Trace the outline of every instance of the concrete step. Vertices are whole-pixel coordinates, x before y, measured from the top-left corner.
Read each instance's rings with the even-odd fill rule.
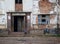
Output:
[[[12,32],[8,35],[11,36],[15,36],[13,37],[18,36],[16,37],[20,36],[24,36],[24,32]]]

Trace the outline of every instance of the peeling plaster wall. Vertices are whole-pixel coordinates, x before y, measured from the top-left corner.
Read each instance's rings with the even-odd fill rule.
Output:
[[[53,1],[55,0],[51,1],[53,0],[47,0],[49,1],[45,0],[47,1],[37,0],[33,0],[33,6],[32,13],[33,15],[32,16],[36,15],[41,14],[47,14],[54,13],[56,10],[54,3],[55,4],[54,2],[57,0]],[[36,21],[38,22],[38,17]],[[54,9],[55,9],[55,10],[54,11]],[[36,17],[37,17],[38,16],[36,16]],[[36,24],[36,23],[35,22],[35,24]]]
[[[23,0],[23,11],[27,11],[31,12],[32,10],[32,8],[33,0]]]
[[[46,14],[50,14],[51,11],[55,12],[56,12],[56,8],[57,9],[53,3],[57,2],[55,1],[57,0],[49,0],[46,2],[41,1],[43,0],[23,0],[23,11],[24,11],[28,12],[26,11],[32,12],[31,17],[31,24],[37,24],[38,22],[38,14],[44,14],[42,13]],[[3,3],[3,11],[5,12],[2,12],[6,15],[2,16],[5,18],[5,23],[7,28],[7,16],[6,12],[11,11],[15,11],[15,0],[11,0],[7,1],[9,0],[4,0]],[[53,16],[54,17],[50,19],[50,24],[56,24],[56,19],[57,17],[52,15],[52,16],[49,17],[52,17]],[[49,1],[49,2],[48,3],[48,1]],[[55,11],[53,11],[53,10],[54,10]],[[52,23],[52,21],[53,21],[53,22]]]
[[[57,15],[50,15],[50,24],[57,24]]]
[[[54,3],[56,3],[56,0],[49,0],[49,2]]]
[[[55,2],[57,1],[55,0],[47,0],[49,1],[45,0],[47,1],[37,0],[33,0],[34,3],[33,4],[32,14],[34,14],[31,16],[36,16],[31,18],[34,19],[30,21],[32,21],[32,25],[33,24],[38,24],[38,14],[50,14],[50,28],[55,28],[57,23],[57,15],[53,15],[56,11],[57,8],[54,6],[56,6]],[[35,25],[35,28],[39,28],[37,27],[39,26]],[[45,26],[43,25],[42,27],[46,28],[46,24]],[[34,23],[34,21],[35,21],[35,22]],[[41,26],[40,27],[41,29]]]
[[[0,2],[2,2],[2,6],[0,7],[4,10],[2,11],[4,12],[0,13],[0,21],[1,25],[0,23],[0,28],[7,28],[7,12],[11,11],[15,11],[15,0],[1,0]]]
[[[38,2],[39,6],[40,13],[46,13],[44,14],[51,13],[49,12],[54,10],[54,6],[53,3],[50,2],[46,0],[44,1],[40,1]]]

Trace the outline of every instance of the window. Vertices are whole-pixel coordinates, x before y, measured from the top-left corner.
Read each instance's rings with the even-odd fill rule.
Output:
[[[42,15],[42,17],[46,17],[46,15]]]
[[[46,21],[46,19],[41,19],[41,24],[47,24]]]
[[[15,3],[18,4],[22,4],[22,0],[15,0]]]
[[[41,22],[40,16],[41,17],[39,14],[38,18],[38,22],[40,25]]]
[[[48,24],[49,22],[49,16],[45,15],[38,15],[38,24]]]
[[[42,22],[46,22],[46,19],[42,19]]]

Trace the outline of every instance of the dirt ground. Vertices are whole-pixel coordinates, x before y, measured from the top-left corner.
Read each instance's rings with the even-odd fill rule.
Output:
[[[54,37],[0,37],[0,44],[60,44],[60,38]]]

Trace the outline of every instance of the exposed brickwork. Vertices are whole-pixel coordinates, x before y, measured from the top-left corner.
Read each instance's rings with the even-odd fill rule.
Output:
[[[36,18],[36,24],[38,24],[38,15]]]
[[[35,24],[37,25],[32,26],[32,29],[41,29],[39,30],[44,29],[45,29],[47,25],[41,25]],[[58,25],[54,24],[50,24],[48,25],[49,27],[47,28],[52,29]]]
[[[55,28],[53,27],[58,25],[55,24],[50,24],[49,27],[50,29]]]
[[[15,10],[18,11],[22,11],[23,9],[23,8],[22,4],[15,4]]]
[[[46,27],[46,25],[40,25],[36,24],[32,26],[32,29],[45,29]]]
[[[39,1],[38,5],[39,3],[39,8],[41,13],[49,13],[52,9],[52,3],[51,3],[46,0],[42,1],[44,0]]]
[[[46,25],[39,25],[39,29],[45,29],[46,27]]]
[[[56,15],[50,15],[50,19],[54,19]]]
[[[36,18],[36,24],[32,26],[32,29],[42,29],[46,28],[46,27],[48,24],[46,25],[38,25],[38,15]],[[49,28],[50,29],[51,29],[55,26],[57,25],[55,24],[49,24]],[[50,17],[50,21],[52,19],[55,19],[56,15],[52,15],[51,13]]]

